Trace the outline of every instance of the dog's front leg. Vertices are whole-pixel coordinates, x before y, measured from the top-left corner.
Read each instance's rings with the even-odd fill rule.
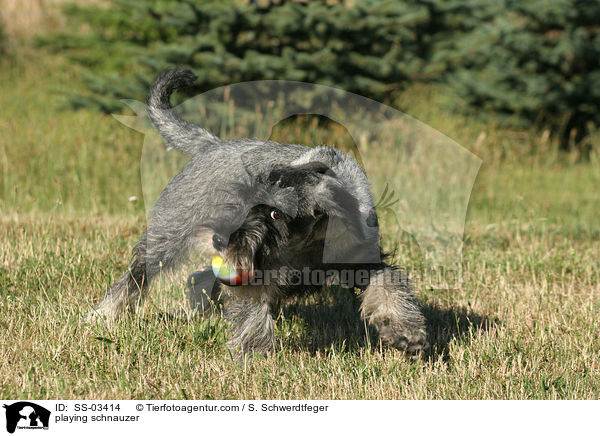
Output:
[[[371,275],[369,284],[362,295],[361,314],[378,332],[381,341],[385,344],[405,351],[409,353],[416,353],[426,350],[428,346],[426,335],[425,319],[421,311],[419,302],[411,290],[410,281],[398,271],[386,265],[383,269],[374,271]]]
[[[255,296],[235,296],[226,304],[225,315],[226,319],[232,324],[233,334],[227,345],[237,358],[242,357],[248,353],[254,351],[262,353],[266,353],[273,350],[274,345],[273,320],[270,311],[270,305],[266,296],[257,297]]]

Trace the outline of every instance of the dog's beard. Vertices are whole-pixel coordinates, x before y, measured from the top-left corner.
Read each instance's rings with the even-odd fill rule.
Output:
[[[261,267],[255,263],[255,250],[239,250],[227,249],[223,254],[223,258],[226,265],[231,268],[236,270],[240,274],[246,272],[249,276],[253,276],[256,270]]]
[[[285,243],[284,235],[259,219],[254,219],[250,218],[242,226],[230,236],[229,244],[223,253],[223,257],[226,264],[235,269],[240,273],[246,273],[250,276],[254,276],[256,271],[275,268],[278,263],[276,260],[279,256],[277,254]]]
[[[312,238],[322,239],[321,232],[316,232],[314,228],[315,223],[319,221],[311,217],[275,224],[258,215],[248,217],[242,226],[230,236],[227,248],[222,253],[223,261],[231,268],[237,270],[239,278],[236,283],[228,283],[235,285],[242,281],[242,274],[249,278],[251,285],[267,284],[278,286],[288,286],[289,282],[296,280],[294,274],[306,267],[312,267],[322,258],[322,243],[315,242]]]

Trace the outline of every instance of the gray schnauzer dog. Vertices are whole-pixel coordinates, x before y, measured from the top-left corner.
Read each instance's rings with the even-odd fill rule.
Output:
[[[225,317],[232,325],[233,333],[228,345],[242,355],[250,351],[269,352],[274,348],[272,308],[284,298],[317,291],[330,282],[361,290],[361,316],[376,329],[382,343],[414,354],[427,349],[425,325],[419,302],[413,294],[408,280],[399,270],[385,263],[379,244],[380,237],[373,199],[365,172],[356,161],[341,151],[326,146],[310,147],[251,139],[221,140],[199,126],[183,119],[171,108],[170,97],[175,90],[192,85],[197,78],[191,71],[175,69],[163,73],[152,86],[147,99],[147,112],[154,126],[169,145],[190,157],[189,162],[168,184],[154,205],[147,229],[136,246],[130,268],[105,293],[91,315],[115,318],[127,310],[133,311],[143,301],[152,281],[159,273],[180,266],[194,250],[218,255],[227,269],[228,274],[216,271],[217,279],[208,291],[213,297],[224,301]]]

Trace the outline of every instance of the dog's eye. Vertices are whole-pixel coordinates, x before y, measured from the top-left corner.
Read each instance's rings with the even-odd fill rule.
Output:
[[[272,210],[270,213],[270,215],[271,219],[275,220],[279,220],[281,218],[281,214],[277,211],[276,210]]]

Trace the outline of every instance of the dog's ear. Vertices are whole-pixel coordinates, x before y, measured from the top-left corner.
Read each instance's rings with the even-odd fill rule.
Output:
[[[326,164],[318,161],[313,161],[295,166],[285,166],[273,168],[268,178],[269,182],[282,187],[292,187],[297,191],[301,206],[301,212],[315,216],[323,214],[331,218],[337,218],[359,238],[364,237],[364,233],[358,201],[355,197],[339,179],[334,171]]]
[[[296,170],[304,171],[308,171],[317,174],[325,174],[329,172],[331,175],[335,175],[328,165],[322,162],[316,161],[309,162],[299,165],[291,167]]]
[[[308,186],[313,186],[320,182],[321,176],[327,173],[334,175],[328,166],[321,162],[309,162],[304,164],[296,166],[277,166],[272,169],[267,178],[267,182],[285,188],[290,187],[301,190]]]
[[[314,193],[314,207],[316,211],[321,211],[331,219],[328,227],[328,231],[332,230],[332,226],[336,225],[336,222],[341,222],[347,230],[351,231],[356,238],[361,239],[365,238],[365,233],[362,222],[359,204],[357,199],[339,179],[330,173],[326,173],[321,176],[321,181],[315,186]],[[341,232],[346,229],[340,229]]]

